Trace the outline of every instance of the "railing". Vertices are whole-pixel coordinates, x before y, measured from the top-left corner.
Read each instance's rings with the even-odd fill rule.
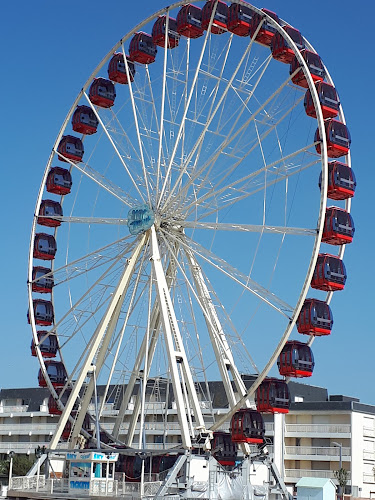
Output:
[[[322,435],[323,434],[351,434],[351,426],[348,424],[286,424],[285,429],[286,433],[306,434],[311,433]]]
[[[364,427],[363,430],[363,436],[366,437],[375,437],[375,429],[372,427]]]
[[[21,453],[26,453],[29,451],[34,452],[35,448],[38,446],[47,445],[47,442],[37,441],[39,442],[0,442],[0,453],[10,453],[8,452],[13,451],[17,452],[19,449]]]
[[[340,451],[339,447],[318,447],[296,446],[286,446],[285,449],[286,455],[311,456],[319,456],[340,457]],[[342,457],[351,457],[351,449],[348,447],[342,447]]]
[[[41,434],[46,434],[53,433],[56,427],[56,423],[49,423],[51,424],[43,423],[37,424],[33,423],[25,424],[20,424],[15,423],[11,424],[0,424],[0,434],[2,434],[10,432],[15,435],[26,434],[32,434],[36,433]]]
[[[375,451],[371,451],[365,450],[363,452],[363,458],[366,460],[370,460],[375,461]]]
[[[4,405],[6,406],[0,406],[0,413],[4,413],[23,412],[27,412],[28,408],[28,405],[16,405],[10,406]]]
[[[112,497],[125,496],[129,497],[130,494],[140,495],[142,486],[141,483],[137,483],[121,481],[110,479],[93,479],[88,483],[77,480],[76,488],[70,487],[71,480],[67,479],[46,479],[43,475],[30,477],[12,477],[9,489],[13,491],[36,492],[42,493],[47,497],[55,495],[57,493],[70,493],[74,492],[79,495],[96,496],[108,496]],[[145,481],[143,484],[143,497],[154,497],[162,484],[161,481]]]
[[[309,477],[324,478],[331,479],[335,480],[334,470],[316,470],[296,469],[285,469],[285,478],[294,478],[298,479],[302,477]],[[350,480],[350,472],[348,472],[348,477]]]
[[[375,483],[375,477],[374,473],[363,473],[363,482],[368,483]]]

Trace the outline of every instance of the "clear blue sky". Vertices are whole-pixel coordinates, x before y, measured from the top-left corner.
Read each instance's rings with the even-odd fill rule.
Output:
[[[1,154],[2,187],[1,208],[2,341],[0,355],[0,387],[37,386],[37,361],[30,356],[31,332],[26,320],[27,298],[26,289],[28,249],[33,212],[42,174],[59,128],[75,97],[97,64],[116,42],[141,20],[168,3],[162,0],[120,1],[105,4],[96,0],[67,0],[61,3],[38,0],[34,2],[8,2],[3,7],[0,33],[3,70],[0,86],[2,95]],[[364,403],[375,404],[374,364],[375,328],[370,312],[374,309],[375,266],[371,264],[374,240],[370,214],[373,210],[375,175],[373,160],[368,158],[374,140],[371,122],[374,105],[372,99],[375,73],[371,51],[373,34],[368,22],[375,14],[375,4],[370,0],[361,0],[357,12],[350,1],[330,2],[323,0],[308,2],[269,0],[264,4],[254,4],[275,11],[284,19],[299,29],[322,57],[338,89],[352,138],[352,162],[358,184],[352,210],[356,231],[354,242],[346,251],[345,260],[348,276],[346,290],[335,295],[332,305],[335,319],[334,331],[330,337],[314,344],[316,367],[311,384],[327,387],[331,394],[344,394],[357,397]]]

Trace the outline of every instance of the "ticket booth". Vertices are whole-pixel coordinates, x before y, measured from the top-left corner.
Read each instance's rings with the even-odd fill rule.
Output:
[[[112,453],[88,452],[83,453],[77,452],[68,452],[66,455],[67,462],[69,463],[69,492],[86,490],[89,494],[110,493],[115,492],[115,481],[114,477],[115,471],[115,463],[118,458],[118,453]]]

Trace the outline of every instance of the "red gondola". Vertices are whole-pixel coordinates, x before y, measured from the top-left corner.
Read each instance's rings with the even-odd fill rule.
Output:
[[[69,440],[72,429],[72,425],[70,421],[71,420],[68,420],[61,435],[61,439],[65,441]],[[90,432],[91,428],[91,422],[90,418],[88,414],[86,414],[82,425],[82,429],[87,432]],[[71,415],[75,421],[76,418],[76,411],[72,411]]]
[[[343,209],[336,207],[329,207],[326,211],[325,222],[323,231],[322,242],[334,245],[340,245],[347,244],[352,242],[355,230],[354,223],[350,213]]]
[[[335,87],[323,81],[318,81],[315,85],[317,92],[324,120],[325,119],[337,117],[340,104],[338,95]],[[315,118],[317,117],[310,89],[308,89],[305,96],[304,103],[305,111],[308,116]]]
[[[165,44],[166,16],[159,16],[159,17],[153,26],[152,33],[152,40],[154,44],[164,48]],[[176,19],[170,17],[168,21],[168,37],[167,48],[172,49],[179,45],[180,35],[177,31],[177,23]]]
[[[327,291],[335,291],[344,289],[347,276],[345,267],[343,262],[339,257],[328,254],[319,254],[311,284],[311,288]]]
[[[41,299],[34,299],[33,302],[34,316],[36,325],[48,326],[52,325],[54,318],[54,312],[52,302]],[[28,311],[27,315],[29,324],[30,322],[30,316]]]
[[[328,198],[336,200],[342,200],[350,198],[354,196],[356,187],[356,179],[353,170],[347,165],[337,161],[333,161],[328,164],[328,187],[327,194]],[[319,183],[319,188],[321,188],[322,173],[320,174]]]
[[[216,10],[214,16],[213,22],[211,28],[211,32],[214,34],[221,34],[227,31],[227,27],[229,10],[228,6],[223,2],[219,0],[216,5]],[[203,7],[202,12],[202,28],[207,31],[211,18],[213,9],[215,6],[215,0],[208,0]]]
[[[240,4],[232,3],[229,8],[228,18],[228,22],[227,27],[229,31],[239,36],[248,36],[250,32],[250,24],[252,16],[254,12],[251,8]]]
[[[307,65],[310,72],[312,78],[314,82],[322,81],[325,77],[325,70],[323,64],[319,55],[314,52],[306,50],[302,50],[301,54],[305,61]],[[308,83],[302,68],[293,76],[292,81],[293,83],[301,87],[308,88]],[[290,67],[290,76],[299,68],[300,68],[300,64],[296,56],[292,60]]]
[[[91,135],[96,133],[98,125],[98,120],[94,112],[90,106],[82,105],[77,107],[73,114],[72,119],[72,127],[73,131],[86,135]]]
[[[297,377],[295,378],[309,377],[312,375],[315,364],[313,354],[310,347],[304,343],[296,341],[289,341],[284,346],[278,358],[277,362],[280,375],[288,377]]]
[[[172,467],[175,463],[178,457],[177,455],[158,455],[152,457],[152,461],[151,468],[152,473],[158,474],[167,470],[171,469]]]
[[[264,379],[255,392],[255,400],[258,412],[273,413],[289,413],[290,397],[288,386],[285,381],[274,378],[267,378],[269,379]]]
[[[124,57],[122,53],[115,53],[111,59],[108,66],[108,73],[109,79],[117,83],[122,84],[128,84],[128,79],[125,64]],[[127,58],[130,81],[133,82],[136,71],[134,63]]]
[[[331,332],[333,321],[332,311],[326,302],[315,299],[306,299],[303,305],[297,321],[297,329],[299,333],[317,336],[329,335]]]
[[[70,172],[66,169],[59,167],[52,167],[49,172],[47,177],[46,184],[46,188],[49,193],[60,195],[66,195],[70,193],[72,184],[72,177]]]
[[[104,108],[109,108],[113,106],[116,98],[116,93],[114,84],[110,80],[102,78],[95,78],[92,83],[89,90],[89,98],[92,103],[97,106]]]
[[[132,456],[120,455],[119,459],[116,463],[115,468],[116,472],[125,473],[126,480],[130,482],[138,482],[141,480],[142,470],[142,459],[138,455]],[[146,459],[144,464],[145,468],[145,473],[147,468],[149,473],[149,459]]]
[[[204,31],[202,27],[202,11],[199,7],[189,4],[182,7],[178,13],[177,18],[177,30],[179,34],[184,36],[188,38],[197,38],[203,35]]]
[[[52,218],[57,216],[62,218],[63,214],[61,205],[59,202],[51,200],[43,200],[41,203],[37,220],[38,224],[49,227],[57,227],[61,225],[61,220]]]
[[[287,41],[283,37],[281,33],[277,32],[272,39],[271,45],[271,49],[273,58],[283,63],[290,64],[295,57],[294,50],[289,46]],[[284,29],[287,33],[292,39],[296,45],[299,51],[303,50],[305,46],[303,38],[300,32],[294,28],[290,26],[285,26]]]
[[[49,360],[45,362],[46,371],[54,388],[60,388],[64,386],[67,378],[67,373],[64,364],[60,361]],[[39,387],[46,387],[47,385],[42,373],[42,371],[40,368],[38,376]]]
[[[272,40],[277,30],[272,24],[265,20],[262,25],[255,39],[255,41],[262,44],[267,46],[271,46]],[[260,23],[265,17],[258,13],[254,12],[250,24],[250,36],[253,37]],[[269,10],[263,8],[262,11],[277,22],[280,25],[280,21],[276,13]]]
[[[48,334],[48,332],[44,330],[37,332],[38,336],[39,343],[39,347],[43,358],[52,358],[56,357],[58,347],[57,338],[55,334]],[[31,356],[37,356],[34,339],[31,344]]]
[[[34,241],[34,245],[33,256],[38,259],[45,260],[53,260],[57,251],[57,247],[55,239],[53,235],[42,233],[36,233]]]
[[[327,154],[329,158],[338,158],[348,154],[350,148],[351,140],[350,134],[347,126],[343,123],[334,119],[330,119],[325,121],[325,129],[327,140]],[[321,140],[319,130],[318,128],[315,133],[316,151],[321,155]]]
[[[73,162],[78,162],[82,161],[82,158],[84,153],[84,149],[82,141],[78,138],[70,135],[67,135],[62,138],[58,146],[57,150],[59,154],[59,160],[66,162],[67,160],[71,160]]]
[[[230,433],[222,432],[213,432],[213,439],[211,445],[213,457],[222,465],[225,466],[234,466],[237,459],[237,452],[238,448],[236,443],[233,443]]]
[[[50,414],[53,415],[61,415],[62,411],[59,407],[57,403],[57,402],[52,395],[50,395],[48,401],[48,409]],[[63,394],[59,394],[59,399],[64,406],[65,406],[68,400],[71,393],[71,389],[66,389]],[[76,411],[79,404],[77,400],[73,407],[73,411]]]
[[[54,285],[54,280],[53,275],[50,268],[40,267],[42,266],[33,267],[32,274],[32,291],[40,293],[51,293],[52,289]]]
[[[265,429],[262,416],[258,411],[247,408],[238,410],[232,417],[231,422],[231,432],[232,442],[237,443],[246,443],[261,444],[264,440]]]
[[[133,37],[130,43],[129,50],[129,57],[131,61],[137,62],[141,64],[150,64],[154,62],[156,57],[157,51],[157,46],[153,43],[152,36],[143,32],[137,32]]]

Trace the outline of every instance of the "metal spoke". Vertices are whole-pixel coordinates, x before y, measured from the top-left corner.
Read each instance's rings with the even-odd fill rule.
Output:
[[[219,270],[225,275],[245,289],[252,293],[284,316],[290,319],[290,316],[293,311],[293,308],[274,294],[232,266],[228,263],[186,236],[186,234],[183,239],[180,236],[169,231],[167,235],[177,241],[183,247],[194,252],[194,254],[209,263],[210,265]]]
[[[256,225],[244,224],[224,223],[210,222],[188,221],[177,221],[175,223],[185,228],[200,229],[204,229],[226,231],[251,232],[256,233],[265,233],[282,234],[316,236],[316,229],[290,227],[286,227],[266,225]]]

